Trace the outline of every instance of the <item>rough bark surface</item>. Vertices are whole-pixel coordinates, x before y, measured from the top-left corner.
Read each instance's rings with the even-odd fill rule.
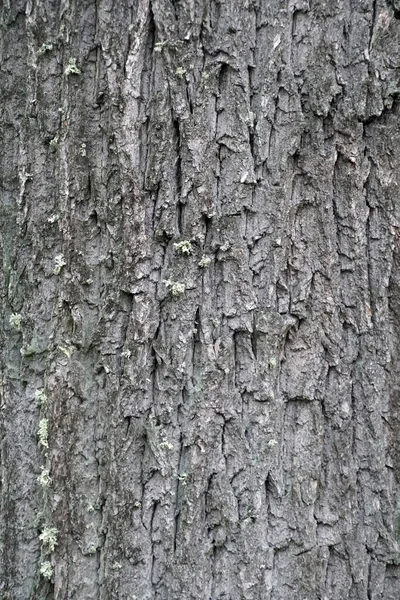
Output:
[[[400,596],[400,74],[400,2],[380,0],[28,0],[3,0],[0,9],[1,252],[1,541],[0,599],[134,600],[398,600]]]

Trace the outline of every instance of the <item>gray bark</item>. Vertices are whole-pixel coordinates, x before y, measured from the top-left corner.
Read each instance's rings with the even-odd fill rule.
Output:
[[[1,253],[1,415],[0,598],[6,600],[46,599],[197,600],[397,600],[400,596],[400,197],[400,2],[380,0],[118,0],[74,1],[4,0],[0,8]]]

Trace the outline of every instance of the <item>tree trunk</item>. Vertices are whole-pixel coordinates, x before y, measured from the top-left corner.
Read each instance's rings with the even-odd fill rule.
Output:
[[[1,7],[1,153],[2,342],[1,349],[1,541],[0,598],[6,600],[292,600],[398,600],[400,596],[400,79],[400,0],[95,0],[4,0]]]

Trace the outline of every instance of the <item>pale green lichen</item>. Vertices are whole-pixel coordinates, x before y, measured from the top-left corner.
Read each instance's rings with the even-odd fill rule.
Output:
[[[230,244],[227,240],[220,248],[221,251],[224,252],[225,252],[230,249]]]
[[[59,254],[55,256],[54,261],[54,265],[53,274],[58,275],[66,264],[66,262],[63,254]]]
[[[175,251],[179,254],[185,255],[189,255],[193,253],[193,248],[191,243],[188,239],[177,243],[174,243],[174,247]]]
[[[50,42],[46,42],[41,45],[41,46],[37,51],[37,56],[41,56],[45,54],[47,52],[53,50],[53,44]]]
[[[97,548],[96,544],[92,543],[90,544],[89,544],[87,548],[85,553],[89,555],[91,555],[96,554],[97,550]]]
[[[198,264],[199,267],[202,268],[206,268],[211,264],[212,260],[212,258],[204,254]]]
[[[186,287],[187,286],[183,283],[179,282],[174,282],[173,280],[169,279],[168,280],[164,280],[164,283],[170,293],[173,297],[177,297],[185,293]]]
[[[39,538],[44,546],[46,547],[46,552],[50,553],[54,552],[55,546],[57,545],[58,531],[55,527],[45,527],[42,532],[39,536]]]
[[[74,349],[73,346],[69,345],[64,345],[66,346],[58,346],[58,348],[62,353],[66,355],[69,360],[71,356]]]
[[[70,57],[72,58],[69,58],[67,66],[65,70],[65,75],[73,75],[73,74],[77,75],[81,74],[81,72],[76,63],[76,58]]]
[[[12,313],[9,319],[9,322],[11,326],[15,329],[20,332],[22,329],[22,315],[18,313]]]
[[[47,406],[47,401],[48,399],[44,389],[37,389],[35,392],[35,399],[38,403],[40,406],[45,407]]]
[[[45,488],[50,487],[52,483],[52,480],[50,476],[50,471],[47,467],[42,467],[42,471],[37,480],[40,485]]]
[[[159,42],[155,44],[154,49],[154,51],[159,53],[162,52],[162,51],[164,47],[167,43],[167,41],[162,41],[164,42]]]
[[[49,141],[49,146],[53,148],[57,148],[59,141],[59,136],[57,135]]]
[[[50,562],[49,561],[45,561],[41,564],[40,569],[40,573],[43,577],[50,580],[53,574],[53,568]]]
[[[182,67],[178,67],[175,73],[180,78],[182,78],[185,73],[186,73],[186,69],[185,69]]]
[[[38,349],[35,345],[36,344],[25,344],[21,347],[20,352],[21,356],[25,358],[33,356],[37,353]]]
[[[173,445],[169,442],[165,440],[159,444],[160,449],[171,450],[173,449]]]
[[[44,418],[40,420],[38,429],[38,433],[39,443],[42,447],[47,449],[48,447],[48,420]]]

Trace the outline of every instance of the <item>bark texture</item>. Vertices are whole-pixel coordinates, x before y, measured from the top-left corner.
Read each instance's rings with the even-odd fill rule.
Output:
[[[1,526],[0,598],[4,600],[293,600],[398,600],[400,596],[400,101],[400,1],[376,0],[3,0],[0,7],[1,254]]]

